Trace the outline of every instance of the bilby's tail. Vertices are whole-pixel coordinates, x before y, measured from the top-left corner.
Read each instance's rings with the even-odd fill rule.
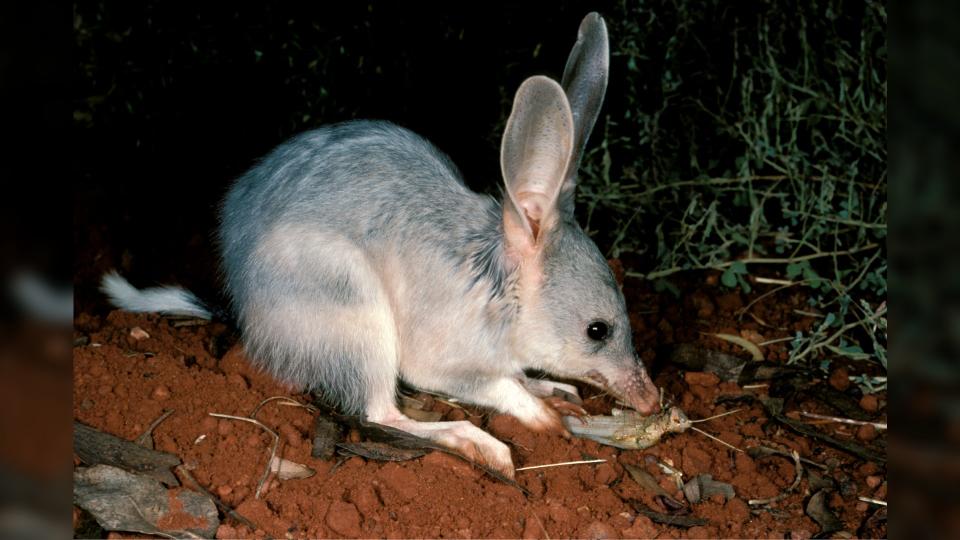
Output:
[[[137,289],[115,271],[111,271],[104,275],[101,282],[101,291],[105,293],[113,305],[124,310],[134,312],[146,312],[195,317],[209,320],[213,318],[215,314],[214,310],[210,309],[192,293],[180,287],[167,286]]]

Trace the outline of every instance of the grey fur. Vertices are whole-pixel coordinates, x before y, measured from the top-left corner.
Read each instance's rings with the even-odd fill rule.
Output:
[[[601,253],[576,223],[559,190],[571,181],[568,163],[579,158],[602,99],[605,77],[599,90],[595,79],[570,83],[592,99],[575,117],[561,85],[544,77],[531,77],[519,88],[504,137],[501,158],[507,195],[502,202],[467,190],[451,160],[417,134],[387,122],[354,121],[328,126],[299,135],[275,149],[232,185],[222,205],[219,241],[225,286],[252,360],[281,380],[321,391],[344,409],[439,441],[503,469],[509,468],[509,449],[468,423],[416,423],[400,414],[394,401],[398,377],[416,386],[508,412],[532,427],[560,426],[556,414],[530,393],[548,394],[552,383],[525,379],[525,368],[607,384],[616,391],[649,379],[634,357],[624,299]],[[601,344],[587,338],[585,327],[594,320],[608,321],[612,335]],[[601,26],[587,45],[607,36],[601,18],[591,13],[580,28]],[[598,54],[588,54],[574,73],[594,73],[589,64]],[[584,54],[583,35],[571,56]]]

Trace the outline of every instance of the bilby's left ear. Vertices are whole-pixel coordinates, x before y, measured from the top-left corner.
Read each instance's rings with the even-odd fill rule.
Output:
[[[502,140],[501,151],[501,166],[507,193],[503,204],[505,232],[508,245],[525,252],[542,244],[542,237],[559,223],[558,197],[571,160],[574,139],[572,114],[565,93],[558,83],[546,77],[537,76],[527,79],[518,89]]]

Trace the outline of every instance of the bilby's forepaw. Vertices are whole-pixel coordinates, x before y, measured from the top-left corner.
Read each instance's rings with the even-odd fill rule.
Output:
[[[581,423],[585,423],[584,418],[590,414],[580,405],[569,401],[559,396],[550,396],[542,399],[548,405],[554,409],[560,414],[564,416],[575,416]]]

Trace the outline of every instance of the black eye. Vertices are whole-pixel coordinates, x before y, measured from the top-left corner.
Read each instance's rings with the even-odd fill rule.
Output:
[[[587,326],[587,334],[589,338],[595,341],[602,341],[607,337],[609,329],[607,324],[602,321],[594,321]]]

